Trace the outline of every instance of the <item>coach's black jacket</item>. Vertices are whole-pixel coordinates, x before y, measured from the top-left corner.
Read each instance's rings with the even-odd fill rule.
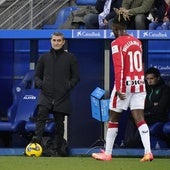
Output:
[[[66,114],[69,114],[71,110],[70,101],[70,91],[79,81],[79,76],[77,60],[75,58],[72,54],[67,52],[63,49],[57,50],[51,49],[50,52],[45,54],[40,57],[37,63],[35,73],[35,87],[41,89],[38,104],[47,106],[50,110],[52,106],[53,107],[53,111],[60,112],[62,112]]]

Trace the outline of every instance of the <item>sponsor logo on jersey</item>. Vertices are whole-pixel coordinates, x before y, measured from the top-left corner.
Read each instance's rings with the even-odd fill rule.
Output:
[[[129,86],[129,85],[132,86],[137,85],[144,84],[144,81],[140,80],[128,80],[127,82],[126,80],[126,85]]]
[[[118,45],[114,45],[113,47],[112,45],[112,54],[116,53],[120,50],[118,50]]]

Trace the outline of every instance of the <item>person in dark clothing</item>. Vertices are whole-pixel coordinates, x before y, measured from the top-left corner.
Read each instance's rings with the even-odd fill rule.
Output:
[[[165,83],[163,79],[160,75],[160,74],[159,70],[153,67],[151,67],[146,71],[145,76],[147,83],[146,90],[147,88],[147,94],[145,102],[145,106],[144,113],[146,122],[150,125],[151,125],[157,122],[165,122],[168,120],[168,116],[170,100],[170,88]]]
[[[152,8],[154,1],[155,0],[123,0],[122,3],[122,7],[121,9],[129,15],[130,15],[130,20],[129,20],[127,25],[127,29],[133,30],[134,29],[140,30],[144,30],[148,29],[148,22],[147,17],[151,8]]]
[[[96,12],[97,10],[96,14],[92,13],[85,15],[84,19],[85,23],[86,30],[87,29],[109,29],[107,28],[111,29],[112,27],[112,22],[116,14],[114,8],[120,8],[122,0],[97,0],[95,6]]]
[[[145,101],[144,114],[145,121],[147,122],[148,126],[150,126],[157,122],[167,122],[168,120],[169,113],[170,109],[170,86],[166,85],[163,79],[160,75],[160,73],[158,69],[153,67],[151,67],[146,70],[145,75],[146,85],[146,89],[147,93]],[[138,134],[137,128],[131,116],[130,116],[128,120],[128,121],[125,133],[124,141],[125,147],[135,148],[136,147],[142,147],[142,144],[140,140],[139,133]]]
[[[152,14],[153,18],[151,23],[149,25],[149,29],[152,30],[157,29],[159,27],[164,30],[169,30],[170,28],[170,0],[165,0],[159,1],[161,0],[155,0],[154,9],[152,9]]]
[[[41,143],[44,131],[46,121],[49,117],[49,113],[53,113],[56,127],[56,131],[54,137],[54,155],[60,155],[60,151],[64,138],[64,124],[65,116],[69,115],[71,111],[70,95],[70,91],[76,86],[79,81],[78,63],[74,55],[64,50],[65,39],[63,34],[59,32],[52,33],[51,42],[52,47],[50,51],[40,57],[37,63],[35,71],[35,87],[40,89],[40,93],[38,103],[38,112],[36,120],[36,126],[35,135],[32,139],[31,142]]]

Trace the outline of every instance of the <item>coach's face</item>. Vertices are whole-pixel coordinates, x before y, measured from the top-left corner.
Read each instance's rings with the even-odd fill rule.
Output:
[[[65,42],[65,41],[62,36],[57,36],[53,35],[51,39],[51,45],[53,49],[58,50],[62,48],[64,46]]]

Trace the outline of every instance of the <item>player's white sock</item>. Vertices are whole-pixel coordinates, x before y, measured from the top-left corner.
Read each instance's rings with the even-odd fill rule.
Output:
[[[151,152],[150,141],[150,134],[148,126],[145,122],[146,121],[141,121],[143,122],[139,122],[137,126],[138,126],[138,128],[141,138],[142,144],[143,142],[144,150],[145,155],[146,154]]]
[[[106,142],[105,153],[108,154],[112,154],[112,151],[115,139],[117,135],[118,131],[118,122],[110,122],[109,121],[108,126],[106,137]]]

